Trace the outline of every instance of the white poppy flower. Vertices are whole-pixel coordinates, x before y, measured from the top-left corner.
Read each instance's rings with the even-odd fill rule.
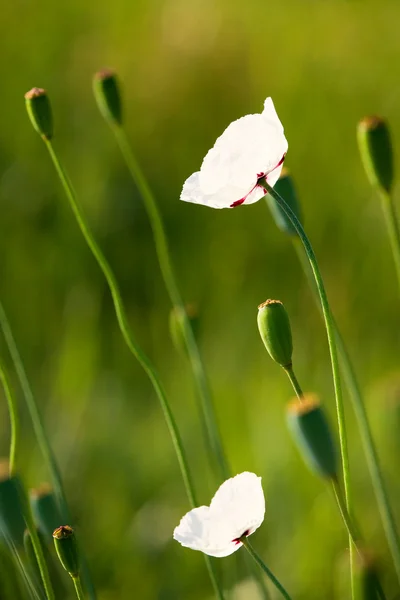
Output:
[[[264,188],[257,181],[264,176],[272,187],[279,178],[288,145],[282,125],[275,110],[272,98],[266,98],[262,114],[247,115],[230,124],[205,157],[200,170],[189,177],[184,184],[181,196],[181,200],[216,208],[232,208],[241,204],[252,204],[266,195]]]
[[[210,506],[201,506],[190,511],[182,518],[180,524],[174,529],[174,538],[184,546],[215,557],[224,557],[233,553],[243,545],[239,538],[251,535],[260,526],[264,519],[265,509],[265,501],[261,483],[261,478],[251,472],[244,472],[225,481],[217,491],[212,500]]]

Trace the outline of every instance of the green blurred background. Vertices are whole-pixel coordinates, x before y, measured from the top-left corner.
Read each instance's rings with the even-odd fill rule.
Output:
[[[178,202],[183,180],[200,166],[202,158],[228,123],[244,114],[261,111],[265,96],[272,96],[289,142],[287,163],[296,181],[308,232],[318,256],[332,305],[358,371],[394,508],[400,520],[399,442],[399,299],[395,273],[380,208],[360,165],[355,136],[356,121],[366,114],[377,113],[389,118],[395,140],[400,137],[399,0],[288,0],[284,2],[209,0],[116,0],[112,2],[3,0],[1,5],[0,292],[55,449],[101,600],[127,599],[194,600],[213,598],[202,555],[182,548],[172,540],[172,530],[189,508],[171,442],[156,398],[147,378],[123,345],[106,285],[76,226],[46,152],[25,113],[23,94],[34,85],[48,89],[53,107],[58,147],[93,227],[118,276],[135,333],[161,374],[183,435],[201,503],[208,503],[217,486],[205,452],[187,362],[174,350],[167,327],[170,304],[161,278],[145,210],[92,96],[91,78],[100,67],[115,67],[123,83],[126,124],[138,158],[156,194],[164,218],[176,272],[185,300],[199,305],[199,339],[215,399],[216,410],[233,472],[250,470],[262,475],[267,504],[266,520],[252,541],[295,599],[347,598],[347,538],[328,489],[306,469],[292,444],[285,423],[285,404],[292,396],[288,381],[264,351],[256,326],[256,306],[270,296],[284,301],[293,322],[296,370],[305,390],[319,393],[334,419],[333,392],[325,332],[289,240],[276,229],[265,202],[222,212]],[[385,587],[395,596],[395,579],[352,413],[348,410],[351,464],[357,514],[365,537],[380,556]],[[31,487],[48,478],[19,392],[23,426],[21,469]],[[219,563],[228,565],[227,581],[237,585],[233,599],[248,600],[259,597],[235,555]],[[0,405],[2,455],[8,453],[9,425],[4,397]]]

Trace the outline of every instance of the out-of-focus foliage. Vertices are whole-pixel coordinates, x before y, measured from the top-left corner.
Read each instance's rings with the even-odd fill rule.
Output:
[[[265,96],[272,95],[289,142],[287,163],[295,180],[307,230],[318,256],[332,306],[358,370],[393,503],[399,515],[400,311],[394,269],[379,205],[360,165],[355,134],[357,121],[366,114],[383,114],[391,124],[395,147],[400,144],[399,24],[400,6],[397,0],[288,1],[284,2],[209,0],[3,1],[0,22],[2,76],[0,122],[0,297],[7,311],[65,477],[66,488],[101,599],[200,600],[213,597],[202,557],[173,543],[171,532],[188,506],[168,432],[150,384],[125,347],[116,324],[110,297],[103,279],[77,229],[44,148],[25,115],[23,94],[34,85],[47,88],[53,105],[56,142],[91,223],[117,273],[137,336],[161,373],[185,441],[201,502],[208,503],[217,486],[204,448],[190,375],[184,357],[175,352],[167,328],[170,305],[161,279],[146,214],[109,131],[101,119],[92,96],[91,77],[101,67],[115,67],[123,80],[126,124],[138,158],[158,198],[168,233],[174,264],[185,299],[200,309],[199,339],[213,390],[218,418],[233,471],[252,470],[262,476],[267,502],[266,522],[252,539],[263,557],[297,599],[344,598],[347,581],[346,535],[328,490],[306,470],[291,441],[285,425],[285,404],[293,394],[282,371],[267,355],[256,328],[257,305],[269,297],[283,300],[291,318],[297,374],[305,390],[319,393],[334,422],[332,382],[324,330],[289,240],[276,229],[264,201],[252,206],[219,211],[178,202],[182,182],[193,172],[223,129],[235,118],[261,110]],[[366,538],[378,552],[384,572],[384,585],[395,592],[395,580],[352,413],[348,408],[349,434],[356,512]],[[32,487],[47,479],[20,394],[23,419],[23,471]],[[236,600],[258,597],[237,555],[220,562],[228,583],[237,582]],[[0,403],[2,453],[7,454],[9,431],[5,400]]]

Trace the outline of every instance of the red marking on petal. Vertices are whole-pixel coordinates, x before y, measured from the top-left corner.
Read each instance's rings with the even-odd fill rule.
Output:
[[[236,538],[233,540],[231,541],[237,545],[243,542],[240,540],[244,537],[246,537],[250,534],[250,530],[249,529],[245,531],[240,537]]]
[[[244,197],[240,199],[241,200],[236,201],[229,206],[232,208],[239,206],[244,203],[245,200],[247,196]]]

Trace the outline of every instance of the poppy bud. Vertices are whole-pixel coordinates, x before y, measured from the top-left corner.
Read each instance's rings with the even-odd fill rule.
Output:
[[[302,222],[302,217],[300,207],[293,180],[288,170],[284,167],[282,170],[281,175],[277,182],[275,183],[274,188],[290,207],[300,222]],[[267,203],[277,226],[282,232],[293,236],[297,235],[297,232],[289,218],[276,201],[269,193],[265,197]]]
[[[9,464],[5,462],[0,465],[0,529],[4,535],[7,541],[11,542],[18,548],[23,545],[23,538],[26,525],[25,526],[23,495],[22,484],[20,480],[17,476],[9,477],[7,472]]]
[[[60,561],[65,570],[69,573],[70,576],[74,578],[78,577],[79,571],[79,554],[74,531],[70,526],[59,526],[53,533],[54,542],[57,554]]]
[[[93,81],[93,87],[94,93],[99,109],[105,120],[113,124],[122,125],[122,105],[118,82],[116,75],[113,70],[104,69],[95,74]]]
[[[393,156],[393,151],[389,129],[386,123],[382,118],[375,116],[371,116],[361,120],[358,125],[358,141],[361,158],[369,180],[372,185],[383,189],[388,193],[391,191],[394,177]]]
[[[272,359],[285,368],[290,367],[292,363],[292,350],[293,352],[291,329],[289,319],[286,311],[282,303],[277,300],[269,300],[259,305],[257,321],[259,330],[262,340]]]
[[[299,403],[298,399],[290,403],[288,407],[287,418],[289,428],[298,447],[305,461],[314,472],[322,477],[331,478],[336,478],[337,474],[337,455],[335,445],[328,422],[317,398],[312,395],[303,396],[303,401]]]
[[[53,492],[51,488],[48,484],[44,484],[38,488],[30,490],[30,503],[35,522],[40,532],[44,535],[46,539],[51,540],[53,532],[62,520],[58,506]]]
[[[34,88],[25,94],[26,106],[28,114],[34,128],[41,136],[44,140],[50,140],[53,136],[53,123],[51,107],[46,90],[39,88]]]

